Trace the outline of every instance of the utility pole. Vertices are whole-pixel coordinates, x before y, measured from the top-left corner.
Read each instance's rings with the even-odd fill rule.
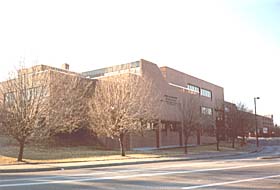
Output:
[[[261,98],[259,97],[254,97],[254,101],[255,115],[255,123],[256,137],[256,146],[259,147],[258,130],[257,115],[256,110],[256,100]]]

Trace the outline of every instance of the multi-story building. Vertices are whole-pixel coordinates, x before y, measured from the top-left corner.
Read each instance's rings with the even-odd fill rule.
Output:
[[[0,102],[1,106],[15,115],[18,115],[18,119],[26,121],[30,120],[36,124],[33,125],[34,129],[40,127],[35,127],[35,125],[39,126],[42,122],[50,127],[44,127],[45,132],[49,134],[49,135],[56,134],[59,125],[67,126],[67,122],[63,123],[63,117],[66,122],[67,118],[73,118],[78,117],[81,111],[79,106],[88,100],[81,94],[85,94],[83,89],[80,89],[86,84],[92,84],[94,87],[94,80],[90,80],[83,77],[78,73],[69,71],[69,64],[63,64],[61,69],[44,65],[39,65],[18,70],[11,79],[0,83]],[[81,119],[77,119],[77,121],[83,121],[82,117]],[[83,97],[83,101],[82,99],[78,97]]]
[[[238,110],[236,105],[232,103],[225,101],[224,106],[224,115],[225,121],[224,132],[225,130],[224,134],[226,134],[225,137],[226,138],[228,139],[233,137],[234,138],[236,137],[237,133],[236,129],[238,124],[237,119],[238,115]]]
[[[258,133],[260,137],[269,137],[273,136],[273,132],[272,134],[274,128],[273,115],[267,115],[265,116],[257,115],[258,132]]]
[[[184,139],[182,132],[182,118],[181,114],[182,104],[185,97],[198,97],[194,109],[198,111],[200,122],[194,134],[189,139],[189,144],[200,144],[216,142],[216,130],[219,125],[220,135],[224,137],[231,132],[234,126],[234,118],[232,113],[237,112],[237,107],[233,104],[224,101],[224,89],[219,86],[168,67],[159,67],[154,63],[141,59],[141,60],[125,64],[117,65],[81,73],[69,72],[69,65],[66,64],[60,69],[44,65],[35,66],[29,69],[20,70],[20,73],[30,73],[35,70],[38,73],[47,72],[51,76],[51,80],[59,80],[60,76],[68,75],[71,76],[78,76],[87,80],[100,80],[107,77],[117,76],[122,74],[129,73],[143,77],[153,82],[157,88],[158,92],[161,96],[161,109],[159,110],[157,127],[153,126],[157,124],[150,124],[150,128],[144,132],[144,135],[134,134],[130,134],[126,139],[126,146],[128,149],[144,147],[155,147],[178,146],[183,145]],[[260,134],[269,134],[270,127],[273,126],[273,118],[257,116],[258,124],[260,130]],[[117,145],[114,141],[104,138],[103,141],[106,146],[113,147]],[[9,101],[9,91],[2,96],[5,101]],[[52,90],[47,90],[49,97]]]
[[[1,89],[0,93],[2,93],[0,97],[4,103],[8,103],[13,99],[17,92],[15,91],[25,91],[23,95],[27,97],[23,98],[30,98],[35,95],[39,91],[44,90],[45,96],[50,96],[52,91],[51,85],[55,83],[58,84],[62,84],[63,76],[82,76],[78,73],[69,71],[69,64],[63,64],[61,68],[57,68],[45,65],[38,65],[28,68],[19,69],[12,78],[6,81],[0,82]]]
[[[242,133],[246,133],[245,136],[255,136],[256,132],[256,123],[257,125],[258,131],[258,135],[261,137],[270,137],[274,135],[272,133],[274,128],[273,115],[266,116],[256,115],[252,112],[247,112],[243,110],[238,110],[237,106],[233,103],[225,102],[225,129],[228,130],[227,134],[230,135],[234,132],[237,135],[241,135]]]
[[[126,73],[136,74],[142,77],[148,78],[150,80],[157,86],[159,92],[162,96],[161,100],[163,104],[159,114],[160,126],[160,131],[152,130],[146,131],[144,136],[133,134],[130,135],[127,148],[147,147],[178,146],[182,145],[183,140],[180,113],[180,105],[184,96],[191,96],[195,95],[199,96],[199,101],[196,106],[200,112],[201,118],[206,117],[208,118],[207,122],[201,123],[201,125],[197,131],[197,134],[190,139],[190,143],[204,143],[215,142],[215,132],[216,118],[219,114],[217,110],[223,110],[224,98],[224,92],[222,87],[216,85],[168,67],[159,67],[153,63],[142,59],[135,62],[84,72],[82,73],[85,77],[95,79],[100,79],[105,77],[109,77]]]

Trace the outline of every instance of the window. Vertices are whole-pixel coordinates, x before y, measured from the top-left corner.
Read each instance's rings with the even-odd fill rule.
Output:
[[[187,85],[187,89],[193,92],[198,93],[200,92],[200,88],[196,86],[189,84]]]
[[[164,100],[163,101],[170,105],[176,105],[177,103],[177,97],[166,95],[164,95]]]
[[[230,112],[230,109],[227,107],[225,107],[225,112]]]
[[[138,61],[134,62],[126,64],[117,65],[110,67],[99,69],[82,73],[85,76],[91,78],[95,78],[100,77],[109,76],[125,73],[140,73],[140,63],[141,62]]]
[[[209,90],[208,90],[201,88],[200,95],[203,96],[207,97],[212,98],[212,92]]]
[[[170,123],[170,131],[177,132],[178,130],[178,128],[176,124],[172,123],[171,125]]]
[[[202,105],[201,109],[201,113],[204,115],[210,115],[210,117],[213,113],[212,108],[204,107]]]
[[[46,88],[40,87],[32,87],[34,88],[30,88],[26,90],[25,89],[23,95],[22,93],[24,100],[25,98],[28,102],[29,101],[33,99],[41,98],[42,97],[46,97],[48,93]]]
[[[166,123],[162,123],[161,131],[164,132],[168,133],[167,132],[167,127]]]
[[[34,92],[32,88],[30,89],[24,90],[23,98],[28,101],[30,101],[33,97],[34,99]]]
[[[140,63],[141,62],[138,61],[130,63],[130,68],[136,68],[140,66],[139,62]]]
[[[12,103],[15,99],[15,95],[14,92],[8,92],[10,93],[6,93],[4,96],[4,102],[10,104],[8,103]]]

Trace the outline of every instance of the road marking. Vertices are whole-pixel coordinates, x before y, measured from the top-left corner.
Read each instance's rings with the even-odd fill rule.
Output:
[[[223,167],[221,168],[202,169],[196,170],[189,170],[165,172],[152,173],[136,174],[130,175],[118,176],[90,178],[80,178],[68,180],[49,181],[39,182],[22,183],[8,184],[1,184],[0,187],[7,187],[26,186],[40,185],[53,184],[72,183],[76,182],[95,181],[99,181],[117,179],[124,179],[142,177],[148,177],[159,176],[176,174],[180,174],[195,173],[212,171],[227,170],[238,169],[243,168],[256,167],[274,165],[279,165],[280,163],[269,163],[265,164],[257,164],[242,166]]]
[[[42,177],[38,177],[32,178],[33,177],[27,178],[10,179],[6,179],[0,180],[0,184],[1,182],[18,181],[28,181],[46,179],[52,179],[63,178],[80,177],[94,175],[98,175],[114,173],[136,172],[147,172],[160,169],[175,168],[189,166],[194,166],[198,165],[200,166],[205,165],[209,165],[209,164],[209,162],[205,163],[203,162],[204,163],[198,162],[200,163],[192,163],[180,164],[164,166],[153,167],[146,169],[128,169],[112,171],[98,172],[99,171],[83,174],[58,175],[46,176]],[[210,162],[211,164],[215,164],[222,163],[219,161],[212,161],[214,162]],[[85,169],[89,169],[91,168],[87,168]],[[232,161],[234,161],[233,159]],[[104,169],[106,169],[105,167]],[[239,159],[238,160],[239,162]]]
[[[80,174],[64,175],[59,175],[49,176],[39,177],[31,178],[33,177],[27,178],[11,179],[6,179],[0,180],[0,184],[1,182],[18,181],[31,181],[49,179],[67,178],[79,177],[95,175],[100,175],[114,173],[120,173],[129,172],[133,172],[142,171],[138,169],[136,171],[136,169],[134,170],[124,170],[114,171],[98,172],[93,172],[84,174]]]
[[[180,164],[164,166],[152,167],[148,169],[129,169],[112,171],[100,172],[93,172],[85,174],[81,174],[65,175],[56,175],[40,177],[30,178],[9,179],[6,179],[0,180],[0,182],[19,181],[27,181],[45,179],[65,178],[88,176],[93,175],[99,175],[111,173],[117,173],[132,172],[151,171],[159,169],[175,168],[188,166],[192,166],[199,165],[199,166],[204,165],[209,165],[209,163],[214,164],[224,163],[236,161],[240,161],[257,160],[257,159],[248,158],[245,158],[241,159],[230,159],[218,161],[203,162],[193,163]],[[108,167],[101,167],[102,170],[102,168],[106,169]],[[73,171],[77,170],[81,170],[79,169],[73,169]],[[91,169],[90,167],[88,168],[84,168],[87,169]],[[176,161],[177,160],[173,161],[176,162]]]
[[[194,189],[202,188],[211,187],[224,185],[233,184],[247,182],[255,181],[260,180],[274,178],[280,177],[280,175],[273,175],[271,176],[267,176],[263,177],[253,178],[246,179],[233,181],[223,182],[210,184],[202,185],[201,185],[186,187],[181,188],[187,190]]]
[[[99,172],[99,171],[82,174],[56,175],[40,177],[36,177],[32,178],[33,177],[26,178],[10,179],[6,179],[0,180],[0,183],[6,182],[27,181],[35,181],[48,179],[52,179],[71,178],[76,177],[91,176],[96,175],[111,174],[116,173],[135,172],[147,172],[154,171],[159,169],[178,168],[178,167],[181,168],[187,166],[194,166],[198,165],[200,166],[205,165],[209,165],[209,162],[206,163],[202,162],[204,163],[198,162],[200,163],[192,163],[180,164],[164,166],[153,167],[146,169],[126,169],[122,170],[110,171]],[[230,161],[245,161],[245,159],[235,159],[231,160],[228,160],[225,162]],[[217,164],[222,163],[221,161],[212,161],[211,164]]]

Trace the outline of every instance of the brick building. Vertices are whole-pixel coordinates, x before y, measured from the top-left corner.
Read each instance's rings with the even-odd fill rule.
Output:
[[[64,131],[60,126],[68,126],[70,122],[73,127],[69,127],[69,129],[74,127],[84,125],[85,115],[83,118],[79,119],[80,123],[74,123],[73,119],[67,123],[67,118],[72,118],[79,117],[82,113],[83,109],[78,109],[81,104],[86,105],[86,101],[89,96],[85,97],[83,88],[84,84],[91,84],[94,88],[94,80],[87,79],[78,73],[69,71],[69,64],[63,64],[61,69],[44,65],[39,65],[18,70],[11,79],[0,83],[0,104],[3,104],[3,108],[16,115],[22,115],[21,119],[27,121],[29,120],[35,123],[33,128],[40,128],[40,122],[43,125],[49,127],[44,127],[44,133],[51,136]],[[40,138],[39,134],[37,135],[31,135]]]
[[[60,76],[68,75],[71,76],[78,76],[87,80],[99,80],[106,77],[116,76],[127,73],[134,74],[152,81],[157,87],[159,94],[161,94],[161,107],[157,124],[150,123],[148,128],[143,134],[130,134],[126,139],[126,148],[129,149],[145,147],[159,147],[180,146],[184,143],[184,138],[182,132],[180,109],[182,102],[185,97],[198,97],[198,101],[194,108],[198,113],[201,121],[196,132],[189,140],[189,144],[199,144],[212,143],[216,142],[215,132],[218,126],[222,137],[226,138],[226,134],[230,134],[232,127],[234,127],[234,119],[232,116],[237,110],[235,105],[224,101],[224,89],[219,86],[168,67],[159,67],[154,63],[141,59],[141,60],[129,63],[78,73],[69,71],[69,65],[64,64],[62,69],[52,67],[44,65],[35,66],[30,69],[25,69],[19,72],[27,73],[35,69],[38,73],[47,71],[53,80],[60,80]],[[258,122],[259,128],[265,134],[273,124],[273,118],[258,116]],[[106,146],[111,147],[118,147],[118,143],[104,137],[103,141]],[[1,97],[7,99],[9,95],[5,94]],[[52,93],[50,88],[47,92]]]
[[[267,115],[265,116],[257,115],[258,131],[259,136],[262,137],[269,137],[273,136],[273,133],[272,133],[275,126],[274,125],[273,119],[273,115]]]
[[[266,116],[256,115],[256,120],[255,121],[255,114],[252,112],[247,112],[238,110],[237,106],[234,104],[229,102],[225,102],[225,129],[228,130],[227,134],[229,134],[233,132],[231,131],[238,129],[237,132],[236,130],[238,136],[242,133],[241,129],[247,129],[245,132],[245,136],[255,136],[256,131],[255,126],[256,128],[256,121],[257,120],[258,133],[260,137],[269,137],[273,136],[274,124],[273,119],[273,115]],[[240,126],[243,125],[245,126]]]
[[[216,108],[223,108],[224,100],[224,95],[223,88],[216,85],[197,78],[168,67],[159,67],[153,63],[142,59],[135,62],[84,72],[82,73],[85,77],[98,80],[105,77],[109,77],[126,73],[130,73],[138,75],[152,81],[158,88],[159,92],[162,96],[161,100],[163,105],[159,115],[159,130],[152,129],[145,132],[144,135],[131,134],[127,142],[127,148],[152,147],[181,146],[183,141],[180,113],[179,108],[183,97],[197,95],[199,96],[199,103],[196,105],[202,120],[204,116],[208,118],[208,122],[202,123],[196,135],[191,138],[189,142],[192,144],[201,143],[201,144],[206,143],[215,142],[215,129],[217,113]],[[106,142],[111,146],[115,143],[110,142]]]

